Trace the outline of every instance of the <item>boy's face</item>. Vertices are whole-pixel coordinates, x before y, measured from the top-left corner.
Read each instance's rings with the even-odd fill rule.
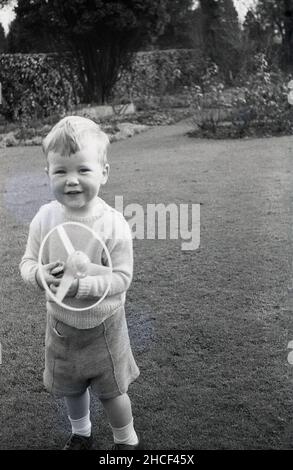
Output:
[[[99,192],[100,186],[107,182],[109,171],[109,165],[107,164],[103,167],[99,162],[95,146],[89,146],[67,157],[54,152],[49,152],[47,159],[48,161],[48,166],[46,170],[50,179],[51,188],[55,197],[61,204],[74,211],[85,211],[90,208]]]

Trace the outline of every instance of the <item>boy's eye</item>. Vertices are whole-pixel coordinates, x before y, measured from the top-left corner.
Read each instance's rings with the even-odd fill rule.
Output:
[[[80,171],[80,173],[86,173],[92,171],[88,168],[81,168]]]
[[[59,175],[65,174],[65,170],[58,170],[53,173]]]

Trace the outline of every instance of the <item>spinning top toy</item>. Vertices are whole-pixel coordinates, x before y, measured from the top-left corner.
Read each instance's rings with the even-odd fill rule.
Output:
[[[112,265],[109,252],[105,244],[96,232],[85,225],[78,222],[66,222],[57,226],[50,230],[43,240],[39,251],[38,266],[41,280],[44,288],[51,298],[61,307],[77,311],[83,311],[92,308],[100,303],[104,299],[108,292],[110,287],[112,275]],[[102,296],[92,305],[80,308],[69,305],[63,302],[64,299],[75,279],[81,279],[87,276],[107,276],[107,283],[106,288]],[[51,239],[49,238],[57,235],[58,235],[66,254],[66,259],[63,265],[65,267],[60,269],[56,277],[62,276],[55,295],[50,289],[45,280],[42,260],[46,243]],[[81,228],[90,234],[90,238],[94,238],[98,243],[106,255],[108,267],[92,262],[87,254],[83,251],[75,249],[68,233],[77,227]],[[79,239],[82,240],[81,230]]]

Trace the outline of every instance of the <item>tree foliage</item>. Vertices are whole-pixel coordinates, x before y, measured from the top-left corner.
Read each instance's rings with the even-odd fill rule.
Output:
[[[192,26],[193,0],[167,0],[167,10],[169,18],[164,31],[158,38],[156,44],[162,49],[168,49],[187,48],[192,47],[192,41],[191,32]]]
[[[234,5],[233,0],[200,0],[200,6],[202,18],[203,37],[205,52],[208,57],[219,66],[224,75],[227,77],[231,74],[237,73],[239,66],[239,51],[241,43],[240,34],[240,28],[238,20],[238,16]]]
[[[100,0],[73,0],[66,2],[59,0],[19,0],[16,10],[18,25],[21,25],[22,35],[30,31],[33,38],[33,45],[28,41],[28,46],[39,52],[40,46],[45,50],[70,51],[75,57],[79,66],[80,77],[85,93],[85,99],[89,101],[104,102],[106,101],[114,84],[117,80],[122,67],[126,67],[130,62],[133,53],[162,32],[168,17],[166,6],[168,0],[118,0],[114,1]]]
[[[50,52],[56,50],[50,37],[43,25],[43,23],[40,18],[39,6],[37,2],[32,2],[29,0],[18,0],[18,3],[15,9],[16,15],[15,19],[11,23],[7,39],[7,47],[9,53],[27,53]]]
[[[260,43],[261,41],[262,28],[260,23],[257,18],[255,13],[251,10],[248,10],[246,14],[245,19],[243,23],[243,29],[244,37],[251,41],[256,41],[254,42]]]
[[[257,4],[255,13],[256,19],[261,26],[262,30],[266,37],[268,45],[273,46],[274,42],[279,38],[281,39],[281,44],[283,64],[292,68],[293,64],[293,0],[259,0]]]

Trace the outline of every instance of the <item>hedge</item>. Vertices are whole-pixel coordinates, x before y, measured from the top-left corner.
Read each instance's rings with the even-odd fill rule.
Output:
[[[3,104],[0,111],[7,118],[15,121],[46,117],[52,114],[60,114],[67,112],[82,101],[82,90],[78,80],[77,69],[69,55],[61,58],[56,54],[0,54],[0,80],[2,84],[3,98]],[[135,56],[130,70],[123,72],[119,81],[114,88],[112,98],[113,102],[138,101],[148,101],[151,96],[161,97],[167,94],[186,91],[191,84],[198,80],[202,72],[202,61],[198,52],[193,50],[165,50],[162,51],[139,52]]]
[[[133,101],[142,100],[146,100],[152,97],[157,97],[161,98],[165,95],[172,95],[178,93],[184,93],[190,86],[199,81],[204,69],[204,62],[199,50],[179,49],[177,50],[156,50],[148,52],[138,52],[135,56],[130,70],[124,71],[114,90],[114,96],[122,98],[125,97]]]
[[[17,121],[32,118],[39,118],[46,117],[53,113],[61,114],[80,102],[81,90],[78,80],[76,71],[72,62],[69,57],[63,57],[61,61],[56,54],[0,54],[0,81],[2,85],[3,100],[2,111],[6,118]]]

